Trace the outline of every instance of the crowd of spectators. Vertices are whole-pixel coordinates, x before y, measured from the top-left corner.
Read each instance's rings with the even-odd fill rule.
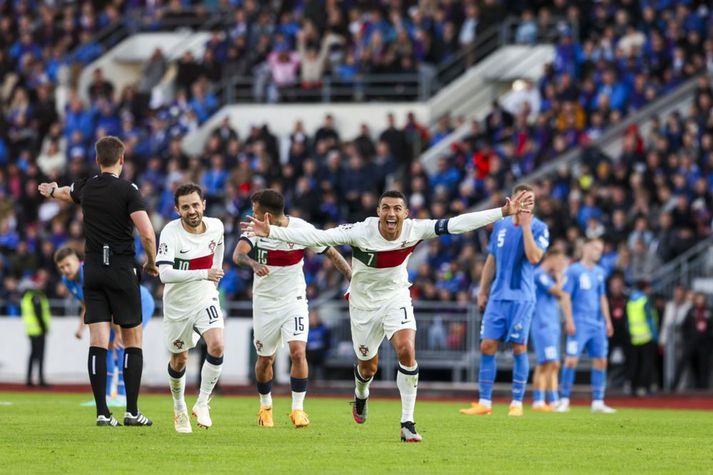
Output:
[[[379,192],[388,187],[399,187],[408,194],[412,217],[442,217],[463,211],[484,199],[500,201],[500,191],[544,162],[575,146],[584,146],[584,161],[580,171],[562,169],[557,176],[537,184],[539,216],[550,225],[554,244],[576,255],[576,243],[586,236],[602,236],[607,240],[606,269],[622,271],[628,283],[650,278],[655,267],[684,252],[692,243],[710,233],[713,174],[713,132],[711,84],[701,79],[693,106],[685,112],[653,120],[651,131],[644,135],[634,126],[627,131],[620,156],[609,157],[587,145],[608,127],[712,65],[711,16],[702,2],[601,2],[573,5],[557,0],[547,9],[535,9],[539,2],[511,2],[524,11],[517,38],[530,43],[551,16],[579,17],[581,42],[566,28],[559,33],[556,57],[539,83],[528,84],[495,106],[483,122],[473,121],[471,134],[439,162],[439,171],[429,176],[414,156],[450,133],[454,124],[445,116],[433,132],[413,117],[391,117],[385,131],[371,130],[366,123],[357,137],[342,137],[330,116],[318,130],[307,130],[298,122],[289,137],[276,137],[267,126],[256,126],[243,138],[226,121],[214,131],[199,156],[187,156],[181,148],[181,138],[209,117],[220,104],[210,88],[231,64],[227,58],[241,40],[265,43],[263,64],[272,50],[280,54],[338,37],[346,58],[358,37],[367,42],[382,36],[384,58],[390,49],[416,54],[418,31],[458,30],[456,37],[472,41],[467,28],[482,29],[503,6],[500,2],[388,2],[390,8],[374,9],[361,2],[327,2],[322,10],[309,9],[315,2],[296,2],[299,14],[288,8],[275,15],[255,10],[260,2],[246,0],[235,5],[235,26],[229,32],[215,31],[206,47],[206,57],[199,60],[188,55],[178,60],[176,100],[157,108],[152,92],[169,65],[159,49],[144,66],[139,82],[121,91],[99,70],[94,71],[85,102],[78,90],[71,90],[65,111],[56,111],[54,92],[64,66],[89,62],[101,49],[84,47],[87,35],[116,17],[128,4],[56,6],[38,5],[39,14],[30,16],[30,2],[3,3],[0,24],[0,81],[3,93],[0,143],[0,274],[3,284],[0,300],[16,303],[19,283],[28,278],[49,280],[51,297],[65,297],[53,267],[52,254],[62,244],[82,245],[81,217],[76,208],[41,200],[36,184],[50,179],[65,184],[93,170],[93,140],[107,134],[117,135],[128,144],[125,177],[137,183],[147,199],[157,231],[174,216],[172,194],[177,184],[191,179],[206,187],[210,214],[225,220],[229,249],[239,234],[237,223],[250,209],[250,193],[267,185],[284,191],[291,212],[322,228],[372,215]],[[477,288],[488,230],[463,238],[446,237],[428,243],[426,262],[412,272],[415,298],[467,302]],[[338,295],[343,283],[321,256],[309,256],[305,268],[311,296]],[[250,295],[250,274],[226,261],[226,276],[221,287],[228,299],[243,299]],[[260,49],[248,42],[245,46],[249,54]],[[7,303],[0,314],[15,310]],[[152,282],[157,296],[161,286]]]

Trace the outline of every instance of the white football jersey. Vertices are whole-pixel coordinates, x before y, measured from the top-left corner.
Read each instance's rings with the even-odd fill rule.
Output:
[[[416,247],[422,240],[432,238],[440,234],[439,229],[445,229],[447,220],[423,220],[405,219],[400,238],[393,241],[386,240],[379,231],[379,218],[371,217],[364,221],[352,224],[347,224],[327,230],[279,228],[271,225],[270,237],[298,242],[325,245],[349,244],[353,250],[351,286],[348,291],[348,298],[352,306],[364,309],[382,308],[384,303],[396,299],[410,298],[407,265],[408,259]]]
[[[306,285],[303,271],[304,257],[306,246],[262,237],[248,237],[242,234],[241,239],[250,243],[255,253],[255,259],[258,263],[268,266],[269,274],[262,277],[255,275],[253,282],[253,298],[256,307],[262,310],[276,309],[295,303],[306,303]],[[286,229],[295,230],[308,229],[315,230],[313,225],[299,218],[288,216],[289,220]],[[327,248],[323,246],[310,248],[319,253],[324,252]]]
[[[205,270],[213,268],[222,268],[222,261],[218,263],[215,254],[216,248],[223,245],[224,227],[222,222],[215,218],[204,217],[203,221],[206,225],[205,233],[193,234],[186,231],[183,227],[179,218],[167,224],[161,232],[157,256],[157,265],[168,264],[178,270]],[[164,318],[178,320],[193,314],[201,307],[211,303],[218,305],[218,291],[214,282],[207,280],[198,280],[189,282],[173,283],[166,283],[163,296]]]

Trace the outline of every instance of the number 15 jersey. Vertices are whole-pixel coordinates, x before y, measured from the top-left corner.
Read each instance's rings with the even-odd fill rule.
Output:
[[[253,299],[256,308],[266,311],[282,308],[297,303],[306,303],[306,284],[303,270],[304,256],[306,247],[298,244],[285,242],[261,237],[248,237],[244,234],[240,237],[251,244],[253,257],[259,264],[267,265],[270,273],[263,277],[255,275],[253,283]],[[313,225],[299,218],[289,217],[287,229],[314,229]],[[312,247],[311,249],[318,253],[326,251],[327,247]]]

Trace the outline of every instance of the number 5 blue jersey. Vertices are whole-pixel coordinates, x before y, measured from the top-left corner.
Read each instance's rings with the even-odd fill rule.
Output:
[[[494,300],[535,301],[534,265],[529,262],[525,254],[522,227],[513,223],[512,217],[508,217],[495,223],[493,231],[490,238],[489,251],[496,261],[496,271],[489,298]],[[533,218],[531,226],[536,245],[544,251],[549,247],[549,232],[547,226],[537,218]]]
[[[594,265],[591,269],[586,267],[580,261],[568,267],[565,274],[566,278],[564,287],[564,291],[571,295],[573,316],[578,327],[581,324],[599,325],[602,322],[600,300],[605,293],[605,272],[600,266]]]

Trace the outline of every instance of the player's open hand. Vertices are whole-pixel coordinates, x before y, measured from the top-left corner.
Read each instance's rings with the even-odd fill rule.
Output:
[[[248,222],[241,222],[240,225],[242,231],[246,233],[251,237],[255,236],[262,237],[268,237],[270,233],[270,217],[271,217],[269,213],[265,213],[263,222],[253,216],[248,216]]]
[[[208,275],[207,280],[218,283],[223,277],[225,272],[221,269],[212,268],[208,270]]]
[[[260,277],[264,277],[268,275],[270,273],[269,268],[265,265],[257,263],[254,263],[252,267],[253,270],[255,275]]]
[[[502,213],[504,217],[514,215],[520,213],[531,213],[531,210],[534,204],[534,194],[526,189],[518,193],[514,198],[506,198],[506,203],[502,208]]]
[[[152,263],[146,262],[143,267],[143,271],[149,275],[155,277],[159,275],[159,270],[155,263]]]
[[[46,198],[50,198],[51,196],[50,195],[53,189],[58,188],[58,184],[56,182],[52,182],[50,183],[42,183],[38,186],[38,190],[42,196]]]

